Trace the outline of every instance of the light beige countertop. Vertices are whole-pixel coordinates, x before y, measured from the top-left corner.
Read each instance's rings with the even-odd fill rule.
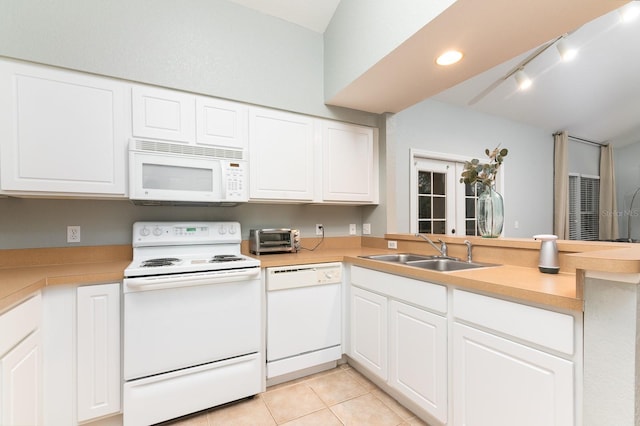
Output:
[[[503,266],[451,272],[439,272],[361,258],[359,256],[392,252],[435,254],[427,245],[410,235],[394,234],[385,238],[398,240],[398,250],[387,250],[385,239],[368,237],[343,237],[329,238],[314,251],[304,250],[297,253],[253,256],[261,261],[261,267],[268,267],[344,261],[352,264],[422,280],[452,285],[476,291],[564,309],[583,310],[582,292],[580,279],[576,280],[575,270],[594,270],[606,272],[640,273],[640,245],[626,244],[619,245],[592,243],[558,242],[561,252],[561,274],[541,274],[537,268],[537,243],[530,240],[487,239],[471,238],[474,245],[474,260],[502,264]],[[37,249],[0,250],[0,313],[46,286],[94,284],[121,281],[132,256],[132,247],[124,245],[85,247]],[[446,237],[452,255],[464,258],[462,237]],[[246,241],[243,241],[243,253],[248,254]],[[311,240],[305,246],[314,247]]]
[[[25,299],[35,292],[47,286],[68,284],[75,285],[115,282],[122,280],[124,270],[131,261],[132,247],[126,246],[104,246],[88,247],[0,250],[0,312]]]

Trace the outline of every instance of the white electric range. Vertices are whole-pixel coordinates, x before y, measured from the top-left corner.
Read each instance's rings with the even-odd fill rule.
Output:
[[[260,261],[240,254],[241,228],[238,222],[138,222],[133,225],[133,261],[126,269],[123,283],[124,303],[124,382],[123,415],[124,425],[146,425],[156,423],[257,394],[264,390],[262,289],[260,277]]]

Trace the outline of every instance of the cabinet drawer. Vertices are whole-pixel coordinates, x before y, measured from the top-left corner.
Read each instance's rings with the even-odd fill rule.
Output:
[[[447,309],[447,292],[445,286],[418,280],[372,270],[356,266],[352,266],[351,271],[351,283],[356,286],[376,292],[407,303],[440,313],[446,313]]]
[[[502,333],[570,355],[574,355],[574,318],[569,315],[498,299],[454,289],[453,296],[453,313],[456,318]]]
[[[0,357],[7,352],[32,332],[41,326],[41,296],[39,292],[38,294],[0,316]]]

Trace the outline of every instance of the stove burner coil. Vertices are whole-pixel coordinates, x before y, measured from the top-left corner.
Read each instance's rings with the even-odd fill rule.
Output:
[[[149,259],[142,262],[141,267],[151,267],[172,266],[176,264],[181,259],[177,258],[157,258],[155,259]]]

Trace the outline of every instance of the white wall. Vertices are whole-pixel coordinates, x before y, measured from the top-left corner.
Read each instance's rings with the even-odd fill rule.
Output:
[[[504,173],[505,224],[504,235],[508,237],[529,237],[541,233],[552,233],[553,211],[553,138],[551,132],[516,122],[431,100],[427,100],[393,116],[395,130],[388,136],[396,146],[395,155],[396,232],[409,232],[409,183],[410,157],[409,150],[413,148],[475,158],[483,158],[485,148],[491,149],[499,145],[510,150],[499,173]],[[519,229],[515,228],[515,221],[519,221]]]
[[[323,62],[324,49],[322,34],[223,0],[66,0],[62,1],[14,0],[0,0],[0,55],[215,96],[276,108],[375,126],[375,116],[367,113],[324,105]]]
[[[574,173],[593,176],[599,176],[600,147],[595,145],[573,140],[569,137],[568,152],[568,159],[567,164],[569,173]]]
[[[452,4],[455,0],[426,1],[422,0],[342,0],[339,5],[330,24],[324,34],[325,48],[325,66],[324,71],[326,100],[331,98],[396,48]]]
[[[245,204],[234,207],[152,207],[136,206],[127,201],[79,200],[52,200],[5,198],[0,200],[0,249],[13,249],[22,248],[130,244],[132,240],[131,229],[134,221],[165,221],[169,220],[182,221],[203,221],[232,220],[241,222],[243,238],[247,240],[250,228],[273,227],[289,227],[301,229],[301,238],[315,238],[315,223],[323,223],[327,237],[348,235],[349,223],[357,223],[357,232],[361,234],[362,209],[358,207],[344,206],[280,205]],[[81,244],[67,244],[66,239],[66,225],[81,225]]]
[[[322,35],[290,23],[223,0],[69,0],[50,2],[34,0],[0,0],[0,56],[4,56],[209,95],[312,115],[376,126],[378,115],[324,105],[323,80],[323,40]],[[288,226],[301,228],[303,238],[315,236],[314,223],[323,223],[328,236],[348,235],[348,224],[356,223],[360,234],[364,208],[375,235],[384,235],[384,207],[306,206],[251,204],[230,208],[145,207],[132,206],[128,201],[56,200],[17,199],[0,199],[0,248],[21,248],[66,246],[66,225],[82,225],[82,245],[130,244],[132,222],[142,220],[240,220],[245,239],[251,227]]]
[[[618,207],[619,225],[619,237],[626,238],[628,234],[628,228],[627,224],[630,219],[632,232],[631,239],[640,239],[640,193],[633,202],[633,210],[631,210],[631,201],[634,193],[640,186],[640,142],[633,144],[618,148],[614,148],[614,161],[616,185],[617,190],[616,194]]]

